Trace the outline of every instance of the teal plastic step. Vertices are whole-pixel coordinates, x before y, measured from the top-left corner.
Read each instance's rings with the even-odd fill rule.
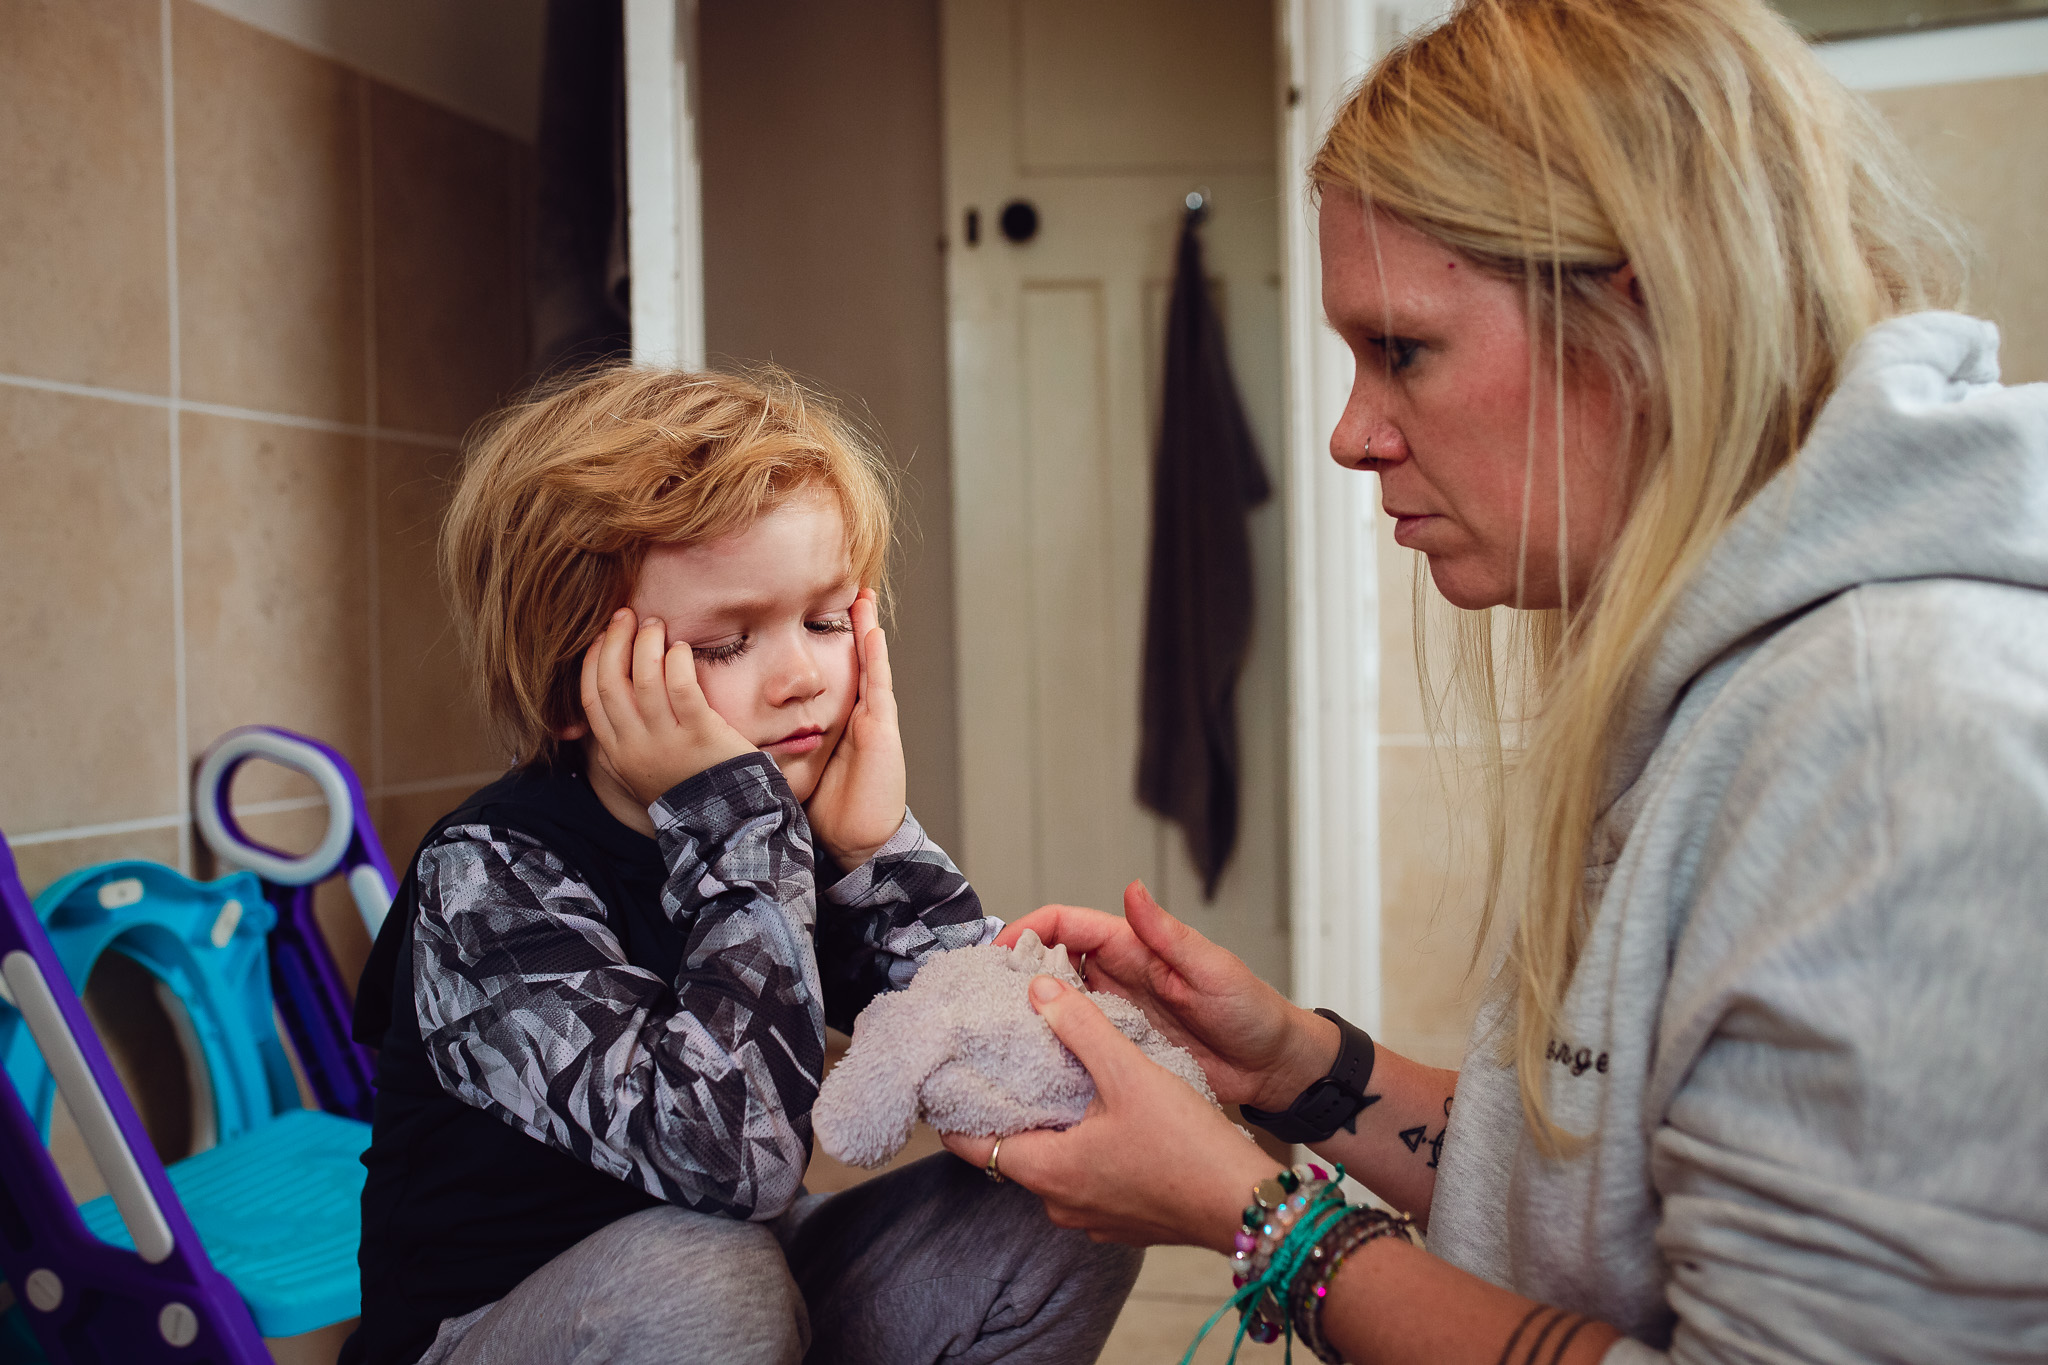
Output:
[[[359,1159],[371,1136],[368,1124],[316,1111],[291,1111],[234,1139],[168,1167],[169,1178],[213,1265],[237,1287],[264,1337],[293,1336],[357,1316],[361,1310],[359,1280],[360,1198],[366,1172]],[[102,1240],[130,1249],[133,1245],[110,1198],[102,1197],[79,1208],[84,1222]]]

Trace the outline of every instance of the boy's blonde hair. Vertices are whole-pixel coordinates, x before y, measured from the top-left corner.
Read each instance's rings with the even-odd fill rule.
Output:
[[[520,767],[553,763],[563,728],[584,721],[579,679],[583,654],[617,609],[627,603],[646,552],[655,545],[697,545],[740,530],[800,492],[817,489],[835,496],[845,518],[850,573],[863,586],[883,588],[892,521],[891,474],[878,452],[829,402],[778,370],[737,375],[625,365],[587,374],[497,413],[473,439],[441,533],[440,568],[481,703],[495,731]]]
[[[1609,802],[1612,727],[1643,675],[1678,596],[1732,518],[1796,454],[1855,340],[1874,323],[1907,310],[1952,306],[1961,292],[1958,243],[1922,178],[1871,109],[1829,75],[1791,27],[1757,0],[1462,0],[1443,25],[1387,54],[1338,115],[1310,170],[1317,186],[1356,195],[1526,289],[1533,373],[1559,385],[1571,369],[1605,376],[1638,414],[1629,450],[1627,519],[1587,597],[1556,611],[1518,613],[1526,670],[1500,669],[1488,612],[1462,614],[1455,684],[1484,717],[1496,799],[1488,919],[1501,895],[1507,847],[1499,744],[1503,677],[1533,678],[1537,708],[1523,776],[1534,800],[1532,843],[1507,982],[1516,995],[1513,1047],[1529,1129],[1552,1152],[1572,1144],[1547,1111],[1544,1057],[1591,922],[1584,872],[1592,835]],[[1612,283],[1623,264],[1633,267],[1641,308]],[[1560,593],[1569,590],[1559,495]]]

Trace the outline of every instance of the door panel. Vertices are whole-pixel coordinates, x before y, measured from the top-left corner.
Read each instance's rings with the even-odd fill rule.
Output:
[[[1240,843],[1214,903],[1205,906],[1176,831],[1140,808],[1134,796],[1151,476],[1167,298],[1184,195],[1202,187],[1214,206],[1204,239],[1242,397],[1277,491],[1280,481],[1281,348],[1273,20],[1269,4],[1225,0],[947,0],[945,10],[951,372],[965,841],[958,855],[991,912],[1011,918],[1050,900],[1117,909],[1125,882],[1143,877],[1164,903],[1239,952],[1268,978],[1286,985],[1284,588],[1279,497],[1253,518],[1258,624],[1238,703],[1243,771]],[[1004,240],[997,218],[1012,199],[1034,204],[1041,227],[1025,244]],[[980,243],[965,240],[968,211],[979,217]]]

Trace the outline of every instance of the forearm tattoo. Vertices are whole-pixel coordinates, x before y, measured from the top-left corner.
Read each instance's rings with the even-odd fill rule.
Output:
[[[1426,1163],[1428,1169],[1437,1169],[1446,1133],[1452,1098],[1447,1096],[1444,1102],[1445,1123],[1432,1134],[1425,1123],[1399,1131],[1396,1136],[1407,1148],[1410,1154],[1418,1154],[1426,1146],[1430,1153]]]
[[[1583,1316],[1545,1305],[1537,1305],[1530,1310],[1514,1329],[1497,1361],[1497,1365],[1560,1365],[1571,1342],[1591,1320]]]

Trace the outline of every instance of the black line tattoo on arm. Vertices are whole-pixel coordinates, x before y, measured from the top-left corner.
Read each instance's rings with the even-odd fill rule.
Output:
[[[1559,1339],[1550,1359],[1549,1365],[1561,1365],[1565,1351],[1574,1337],[1589,1323],[1590,1319],[1579,1315],[1569,1330]]]
[[[1517,1325],[1504,1346],[1496,1365],[1537,1365],[1546,1345],[1551,1345],[1546,1365],[1560,1365],[1570,1344],[1592,1319],[1540,1304],[1531,1309]],[[1543,1319],[1525,1345],[1524,1338],[1539,1318]]]
[[[1539,1354],[1552,1333],[1565,1322],[1569,1315],[1564,1310],[1554,1310],[1554,1315],[1545,1321],[1540,1331],[1530,1343],[1526,1354],[1522,1360],[1521,1365],[1536,1365]]]
[[[1543,1305],[1539,1304],[1531,1308],[1518,1324],[1504,1346],[1496,1365],[1511,1365],[1516,1347],[1533,1320],[1544,1313],[1554,1311]]]

